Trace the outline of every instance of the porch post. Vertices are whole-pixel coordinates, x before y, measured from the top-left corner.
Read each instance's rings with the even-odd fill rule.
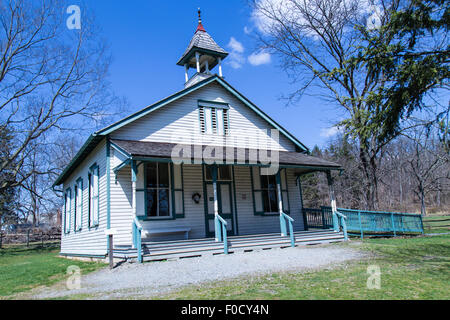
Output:
[[[333,183],[333,179],[331,175],[331,171],[328,170],[326,173],[327,174],[327,178],[329,189],[329,193],[330,195],[332,212],[333,226],[335,232],[339,232],[340,230],[337,216],[336,211],[337,213],[337,208]]]
[[[132,211],[133,219],[136,218],[137,214],[136,203],[136,188],[137,174],[137,170],[136,161],[134,160],[132,160],[131,165],[131,171],[132,191]],[[133,242],[133,247],[135,244],[133,240]],[[135,236],[134,234],[133,237]]]
[[[133,216],[135,217],[137,216],[136,205],[136,188],[137,174],[137,170],[136,161],[134,160],[132,160],[131,170],[132,182],[132,208]]]
[[[280,216],[280,222],[281,232],[281,236],[287,236],[286,222],[282,214],[283,212],[283,205],[281,188],[281,184],[280,169],[276,175],[277,191],[278,204]]]
[[[218,218],[218,205],[217,184],[217,176],[218,174],[216,165],[213,165],[212,168],[213,191],[214,201],[214,213],[215,219],[214,217],[215,227],[215,241],[217,242],[222,241],[220,226]]]

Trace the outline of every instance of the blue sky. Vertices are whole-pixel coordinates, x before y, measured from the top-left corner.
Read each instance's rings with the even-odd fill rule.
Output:
[[[125,96],[130,103],[130,112],[136,111],[182,89],[184,84],[184,69],[175,64],[188,45],[197,25],[197,8],[201,7],[204,28],[225,50],[239,54],[229,56],[224,62],[224,75],[226,80],[288,130],[310,148],[317,144],[322,146],[329,138],[324,134],[339,117],[333,105],[316,98],[304,96],[299,103],[287,107],[280,97],[294,91],[295,87],[290,85],[288,76],[280,69],[276,56],[252,56],[256,47],[252,36],[246,33],[255,26],[251,18],[251,11],[244,0],[214,1],[209,0],[161,1],[138,0],[128,1],[92,0],[84,2],[94,13],[103,35],[111,45],[113,63],[110,72],[110,80],[117,94]]]

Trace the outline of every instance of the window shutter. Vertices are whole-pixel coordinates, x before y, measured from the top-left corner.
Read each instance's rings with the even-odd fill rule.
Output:
[[[75,219],[75,226],[74,230],[77,231],[81,230],[82,226],[83,205],[83,180],[79,179],[78,181],[77,179],[76,190],[76,206],[75,210],[76,214]]]
[[[71,190],[70,188],[66,190],[65,195],[64,217],[64,233],[68,234],[69,232],[70,234],[70,229],[71,223],[70,225],[71,215]]]
[[[253,166],[254,167],[250,167],[252,186],[253,199],[254,207],[254,214],[256,215],[260,215],[264,214],[263,202],[261,186],[260,172],[259,167]]]
[[[183,168],[183,165],[172,164],[171,168],[172,168],[171,180],[172,188],[172,199],[173,217],[178,218],[185,218],[184,193]]]
[[[99,173],[99,169],[98,165],[95,165],[90,168],[89,181],[89,226],[94,227],[98,226],[99,222],[99,180],[100,178]]]
[[[280,172],[281,187],[283,203],[283,210],[286,214],[290,214],[289,198],[288,193],[287,173],[287,170],[285,169],[281,169]]]

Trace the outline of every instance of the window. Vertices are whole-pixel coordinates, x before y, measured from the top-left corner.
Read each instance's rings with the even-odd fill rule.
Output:
[[[66,234],[70,232],[70,228],[71,208],[71,190],[70,188],[66,190],[64,198],[64,233],[66,233]]]
[[[82,226],[82,221],[83,207],[82,209],[83,201],[83,179],[79,178],[76,183],[74,191],[75,197],[75,207],[74,216],[75,214],[74,221],[74,231],[78,231],[81,230]]]
[[[261,184],[261,188],[263,204],[263,208],[264,212],[272,213],[279,212],[279,209],[277,195],[277,190],[276,175],[260,175]]]
[[[261,215],[279,212],[278,197],[278,193],[276,179],[276,175],[262,175],[259,167],[252,167],[251,170],[254,205],[254,210],[256,215]],[[280,169],[280,180],[283,204],[283,212],[289,214],[289,204],[287,184],[286,173],[286,169]]]
[[[98,165],[94,165],[90,168],[90,172],[88,177],[89,181],[89,226],[94,227],[99,225],[99,169]]]
[[[227,165],[218,165],[218,173],[217,180],[220,181],[231,181],[231,175],[232,177],[231,170],[231,166]],[[213,166],[210,165],[206,166],[205,175],[205,180],[210,181],[212,181],[212,167]]]
[[[170,217],[170,203],[169,199],[170,195],[169,176],[169,165],[166,163],[147,163],[145,166],[145,173],[146,205],[146,213],[147,217],[156,218],[165,218]]]
[[[209,107],[200,106],[199,108],[200,128],[201,132],[205,134],[210,134],[227,135],[229,131],[228,109],[225,108]]]

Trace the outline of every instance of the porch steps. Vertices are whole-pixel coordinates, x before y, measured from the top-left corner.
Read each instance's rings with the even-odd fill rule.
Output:
[[[177,247],[181,247],[200,246],[214,246],[218,244],[221,248],[224,244],[215,242],[211,237],[206,239],[196,239],[181,241],[153,242],[143,242],[143,246],[153,250],[160,249],[164,249]],[[263,242],[282,239],[290,243],[290,238],[286,237],[283,237],[279,234],[267,234],[263,235],[235,236],[228,236],[228,242],[232,244],[251,243]],[[327,232],[319,231],[317,232],[294,232],[295,236],[299,239],[305,237],[307,238],[319,235],[321,236],[326,234],[329,235],[335,235],[334,231]]]
[[[162,260],[174,258],[181,258],[194,257],[208,255],[224,254],[222,242],[217,242],[211,237],[206,239],[197,239],[173,241],[155,242],[143,242],[143,260],[147,261]],[[234,236],[228,236],[229,253],[253,251],[258,250],[265,250],[275,248],[285,248],[291,245],[289,237],[283,237],[279,234],[264,234],[262,235]],[[315,231],[305,231],[295,232],[296,245],[310,245],[334,242],[339,242],[344,240],[343,234],[328,230],[319,230]],[[115,246],[114,253],[115,258],[132,259],[137,259],[137,251],[129,246]]]

